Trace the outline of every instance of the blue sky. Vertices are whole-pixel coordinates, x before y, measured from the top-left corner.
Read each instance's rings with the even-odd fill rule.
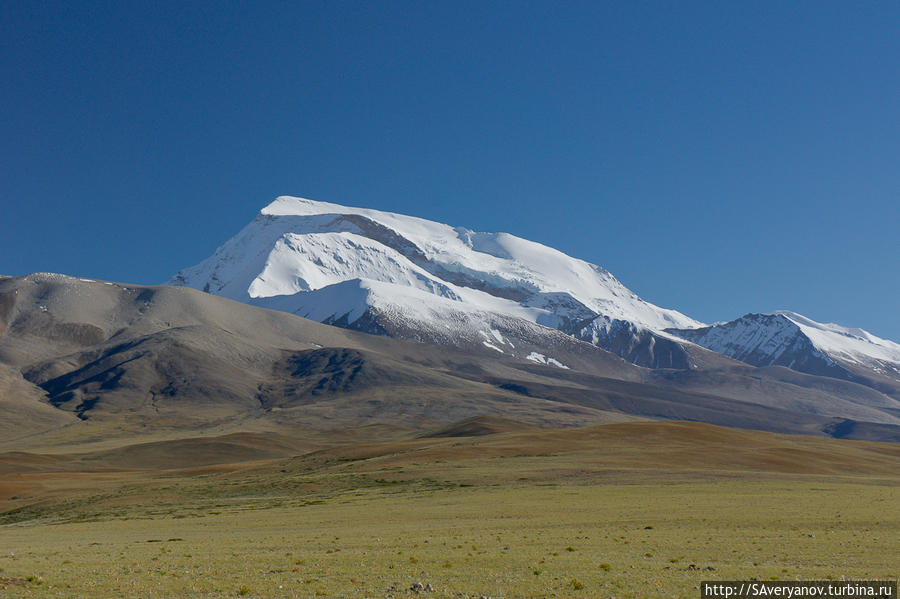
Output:
[[[728,320],[752,311],[792,309],[818,320],[852,325],[900,341],[900,5],[896,2],[278,2],[256,3],[4,2],[0,24],[0,150],[0,273],[16,275],[43,270],[136,283],[157,283],[206,257],[279,194],[406,213],[482,231],[509,231],[603,266],[644,298],[705,321]]]

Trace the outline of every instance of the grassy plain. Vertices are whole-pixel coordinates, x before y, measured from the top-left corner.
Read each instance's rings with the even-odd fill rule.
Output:
[[[560,431],[488,429],[483,436],[440,436],[330,448],[271,459],[215,465],[123,469],[90,456],[53,465],[51,458],[20,455],[0,484],[0,596],[20,597],[617,597],[698,597],[700,580],[864,578],[897,579],[900,570],[900,446],[737,431],[693,423],[630,423]],[[412,591],[418,581],[434,591]]]

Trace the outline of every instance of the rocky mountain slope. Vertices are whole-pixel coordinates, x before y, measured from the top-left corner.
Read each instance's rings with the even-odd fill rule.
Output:
[[[483,413],[526,412],[526,420],[551,422],[562,424],[582,418],[604,417],[598,410],[575,408],[574,412],[542,398],[532,398],[454,375],[444,362],[470,358],[439,349],[344,330],[275,311],[265,310],[198,292],[171,287],[144,287],[41,273],[0,280],[0,402],[12,416],[0,418],[3,440],[64,427],[78,427],[85,422],[111,422],[119,435],[139,432],[142,428],[182,430],[232,430],[259,421],[261,427],[277,423],[327,428],[330,420],[335,427],[383,422],[415,427]],[[638,375],[622,370],[620,359],[560,334],[558,352],[572,365],[635,379]]]
[[[526,356],[501,353],[483,344],[463,349],[376,336],[325,325],[283,312],[268,310],[185,288],[138,286],[47,274],[0,279],[0,449],[47,448],[73,443],[110,447],[120,443],[244,432],[344,431],[361,427],[395,427],[423,430],[472,417],[497,416],[531,424],[556,427],[644,419],[693,420],[734,427],[877,440],[900,440],[900,400],[855,382],[802,374],[780,367],[757,368],[723,357],[714,366],[683,370],[644,368],[553,329],[547,329],[543,350],[515,347]]]

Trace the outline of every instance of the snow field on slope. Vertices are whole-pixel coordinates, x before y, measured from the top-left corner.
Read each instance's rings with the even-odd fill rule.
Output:
[[[413,264],[398,252],[373,239],[368,239],[359,228],[339,220],[341,215],[361,216],[388,229],[412,244],[438,270],[525,294],[566,293],[594,312],[656,330],[669,327],[694,328],[702,324],[675,311],[662,309],[643,301],[603,269],[543,245],[503,233],[478,233],[418,218],[361,208],[353,208],[299,198],[281,197],[264,209],[256,219],[206,261],[183,272],[186,284],[201,289],[209,282],[211,291],[236,299],[305,292],[344,280],[359,278],[425,290],[440,297],[449,297],[447,289],[457,290],[449,282]],[[480,296],[460,297],[460,301],[479,300],[478,309],[500,309],[506,314],[518,316],[519,310],[509,311],[511,302],[497,304],[492,308]],[[312,240],[313,235],[358,234],[351,242],[351,237]],[[325,251],[318,259],[331,264],[316,264],[315,249]]]

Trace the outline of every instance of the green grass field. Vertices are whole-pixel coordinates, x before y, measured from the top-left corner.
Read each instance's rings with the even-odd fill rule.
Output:
[[[863,472],[805,472],[781,465],[748,470],[741,456],[710,458],[707,469],[691,463],[680,469],[665,466],[647,439],[635,434],[629,454],[626,435],[612,435],[591,450],[576,442],[549,453],[533,435],[530,447],[513,435],[369,445],[225,467],[186,470],[23,474],[6,478],[22,493],[5,501],[0,530],[0,596],[21,597],[494,597],[698,597],[700,580],[861,578],[898,579],[900,569],[900,475],[889,471],[897,447],[734,431],[735,438],[749,434],[776,452],[820,451]],[[683,451],[714,441],[663,428],[651,432],[681,435]],[[871,472],[851,461],[869,450],[887,460]],[[435,589],[418,593],[411,589],[418,581]],[[641,431],[639,424],[604,430]],[[671,439],[660,438],[659,447],[672,446]]]

